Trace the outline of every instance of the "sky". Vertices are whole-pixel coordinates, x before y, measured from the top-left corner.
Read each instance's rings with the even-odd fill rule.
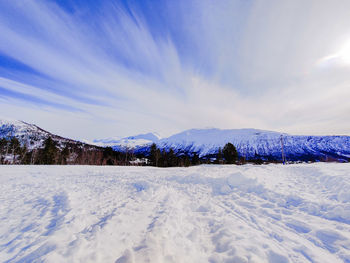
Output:
[[[76,139],[91,139],[125,136],[154,131],[166,136],[188,129],[213,127],[226,129],[255,128],[298,134],[329,135],[350,135],[350,0],[314,0],[267,0],[263,1],[241,0],[130,0],[2,0],[0,4],[0,116],[33,123],[55,134]]]

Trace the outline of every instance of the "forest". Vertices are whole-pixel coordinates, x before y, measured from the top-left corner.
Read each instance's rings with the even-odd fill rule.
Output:
[[[0,164],[46,165],[146,165],[160,167],[185,167],[202,164],[242,164],[246,162],[243,158],[240,158],[235,146],[231,143],[227,143],[223,148],[219,148],[217,154],[201,157],[195,152],[176,152],[171,148],[167,150],[158,148],[155,143],[150,146],[148,151],[135,153],[133,150],[116,151],[111,147],[102,147],[86,144],[79,142],[67,142],[63,143],[55,140],[48,136],[41,147],[36,147],[29,149],[26,145],[22,145],[16,137],[0,139]],[[253,160],[254,163],[262,163],[261,160]]]

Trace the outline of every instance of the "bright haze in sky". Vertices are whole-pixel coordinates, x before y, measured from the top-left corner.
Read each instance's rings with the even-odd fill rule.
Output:
[[[62,136],[88,139],[137,134],[143,132],[156,131],[165,136],[190,128],[216,127],[221,128],[259,128],[297,134],[350,134],[350,1],[305,0],[276,1],[225,0],[221,1],[203,0],[137,0],[126,1],[92,0],[5,0],[0,2],[0,115],[29,122]]]

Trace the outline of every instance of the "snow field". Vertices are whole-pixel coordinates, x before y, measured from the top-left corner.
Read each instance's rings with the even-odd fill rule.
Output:
[[[350,262],[350,164],[316,164],[245,166],[200,166],[187,168],[117,167],[77,166],[0,166],[0,262],[211,262]]]

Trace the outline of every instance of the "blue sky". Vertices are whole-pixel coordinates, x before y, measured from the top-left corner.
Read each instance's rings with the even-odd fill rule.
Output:
[[[297,134],[350,134],[350,49],[350,30],[349,1],[271,1],[231,0],[227,1],[191,0],[166,1],[160,0],[120,1],[90,0],[5,0],[0,2],[0,116],[31,122],[62,136],[88,139],[129,135],[145,132],[156,131],[165,136],[190,128],[216,127],[221,128],[256,128],[274,130]]]

